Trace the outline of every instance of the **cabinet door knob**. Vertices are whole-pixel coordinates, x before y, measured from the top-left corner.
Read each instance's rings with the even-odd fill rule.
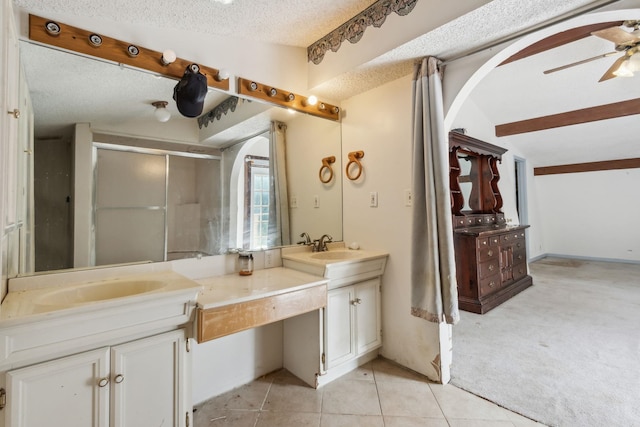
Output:
[[[360,298],[356,298],[356,299],[352,301],[352,305],[358,305],[362,303],[360,302],[362,302]]]
[[[120,374],[119,374],[115,376],[114,381],[116,383],[122,383],[124,380],[124,376]]]
[[[98,385],[100,387],[104,387],[108,385],[109,383],[109,379],[107,378],[103,378],[99,380]]]
[[[487,254],[489,257],[493,256],[493,251],[491,250],[490,249],[487,253]]]
[[[495,268],[496,267],[492,264],[491,263],[488,267],[489,272],[490,271],[493,271]]]
[[[12,115],[14,118],[18,119],[20,116],[20,110],[16,108],[14,110],[10,111],[8,111],[8,114]]]

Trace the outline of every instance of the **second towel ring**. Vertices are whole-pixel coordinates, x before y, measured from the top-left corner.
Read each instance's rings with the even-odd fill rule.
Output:
[[[353,152],[349,152],[348,155],[349,162],[347,164],[345,171],[348,178],[353,181],[358,179],[361,175],[363,170],[363,166],[358,159],[364,158],[364,151],[355,151]],[[357,172],[354,176],[350,174],[350,168],[354,163],[357,168]]]
[[[322,159],[322,165],[319,171],[319,178],[322,183],[329,183],[333,178],[334,173],[331,164],[335,163],[336,159],[335,156],[330,156]],[[323,179],[323,174],[325,169],[327,169],[329,174],[327,180]]]

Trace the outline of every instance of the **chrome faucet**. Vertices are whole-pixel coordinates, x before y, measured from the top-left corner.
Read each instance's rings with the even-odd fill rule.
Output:
[[[326,251],[328,250],[326,245],[328,242],[332,242],[332,238],[330,235],[324,234],[324,235],[319,238],[321,239],[315,240],[313,242],[313,252],[319,252]]]
[[[302,241],[297,242],[297,244],[310,245],[312,245],[313,244],[308,233],[304,232],[300,234],[300,238],[301,237],[305,239]]]

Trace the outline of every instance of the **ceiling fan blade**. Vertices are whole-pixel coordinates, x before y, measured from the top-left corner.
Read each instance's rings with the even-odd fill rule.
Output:
[[[622,45],[630,45],[640,41],[640,39],[633,34],[622,29],[618,27],[612,27],[592,32],[591,34],[598,37],[605,39],[612,42],[617,46]]]
[[[544,74],[548,74],[563,70],[572,67],[593,61],[599,59],[607,57],[614,55],[619,54],[619,52],[611,52],[603,54],[597,56],[586,59],[558,67],[544,71],[543,72]]]
[[[599,82],[600,82],[611,79],[617,77],[614,73],[626,59],[628,59],[627,55],[623,55],[615,61],[612,65],[603,75],[600,79]]]

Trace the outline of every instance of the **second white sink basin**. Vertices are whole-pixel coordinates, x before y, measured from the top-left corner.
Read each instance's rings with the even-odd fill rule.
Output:
[[[101,282],[82,285],[63,289],[54,290],[41,294],[35,303],[40,306],[70,306],[92,302],[96,302],[142,294],[159,290],[167,286],[166,282],[158,280],[110,280]]]
[[[335,261],[352,259],[361,257],[360,253],[353,251],[328,251],[324,252],[311,253],[310,258],[314,259],[325,260],[335,260]]]

